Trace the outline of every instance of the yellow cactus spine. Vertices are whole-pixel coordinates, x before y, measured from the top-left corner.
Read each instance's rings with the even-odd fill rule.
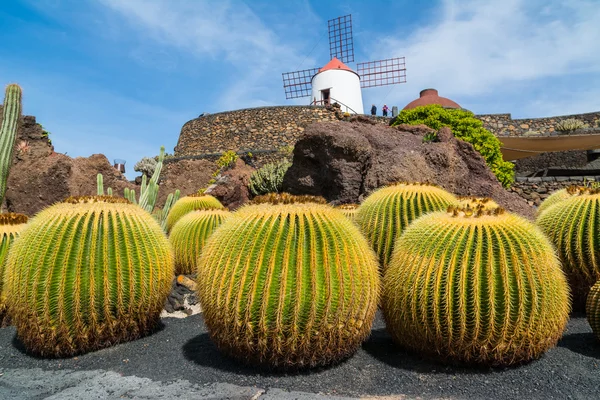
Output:
[[[17,330],[17,335],[28,351],[46,357],[64,357],[98,349],[142,336],[155,328],[173,279],[173,257],[169,242],[158,224],[149,213],[125,199],[105,196],[71,198],[43,210],[30,220],[9,252],[5,286],[9,312]]]
[[[578,191],[578,186],[569,186],[571,187],[561,189],[554,192],[549,196],[538,206],[537,213],[538,216],[545,210],[553,205],[558,203],[571,197]]]
[[[383,272],[389,262],[396,239],[413,220],[428,212],[445,210],[451,204],[456,203],[456,197],[444,190],[434,185],[419,183],[400,183],[379,189],[366,198],[359,208],[356,214],[356,221],[379,257]]]
[[[586,313],[587,319],[594,333],[599,340],[600,338],[600,281],[599,281],[591,288],[587,298],[586,307]]]
[[[334,363],[353,354],[370,332],[378,301],[379,277],[376,257],[357,227],[337,210],[327,205],[311,203],[292,204],[263,204],[246,206],[236,212],[216,230],[208,241],[199,260],[199,297],[204,313],[204,319],[213,340],[222,351],[245,362],[282,369],[320,366]]]
[[[167,215],[166,222],[167,231],[170,232],[177,221],[186,214],[192,211],[206,209],[224,209],[223,205],[215,198],[213,196],[201,194],[193,194],[181,198],[174,203]]]
[[[386,324],[394,340],[402,346],[440,357],[445,360],[492,365],[511,365],[536,358],[558,342],[567,323],[569,311],[569,292],[566,279],[550,242],[536,226],[523,218],[506,212],[501,209],[473,211],[465,208],[449,207],[448,212],[430,213],[413,222],[399,239],[384,278],[383,309]]]
[[[600,243],[598,239],[600,235],[600,227],[597,222],[600,218],[600,190],[581,187],[573,189],[571,197],[557,203],[543,211],[537,218],[537,223],[555,245],[570,284],[573,298],[573,308],[577,311],[584,311],[586,300],[589,290],[600,278]]]
[[[4,277],[7,257],[9,248],[13,242],[18,236],[20,232],[26,224],[28,219],[26,215],[14,213],[2,213],[0,216],[0,327],[5,326],[7,321],[6,302],[4,286]]]
[[[470,208],[474,210],[482,209],[483,210],[492,210],[499,207],[499,206],[493,199],[485,197],[465,196],[459,196],[455,205],[460,208]]]
[[[173,227],[169,239],[173,247],[175,259],[175,274],[192,274],[197,272],[197,260],[206,242],[215,229],[223,223],[232,213],[225,210],[198,210],[185,214]]]
[[[357,204],[343,204],[336,207],[339,210],[348,218],[352,221],[354,222],[356,219],[356,215],[359,205]]]

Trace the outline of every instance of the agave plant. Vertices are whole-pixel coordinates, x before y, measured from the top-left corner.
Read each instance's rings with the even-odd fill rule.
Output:
[[[280,368],[298,368],[319,366],[336,362],[353,354],[370,332],[378,301],[379,277],[376,257],[357,227],[338,211],[328,205],[315,203],[294,203],[292,197],[284,196],[281,202],[271,196],[271,203],[248,205],[238,210],[213,233],[206,244],[198,261],[198,293],[204,313],[204,319],[213,340],[222,351],[247,363]],[[296,201],[309,201],[305,197]]]
[[[387,327],[395,341],[403,346],[450,361],[496,365],[500,366],[521,363],[538,357],[557,343],[567,323],[570,307],[567,281],[550,242],[534,224],[501,208],[476,210],[452,206],[446,211],[430,213],[414,221],[399,239],[384,278],[383,311]]]
[[[173,278],[173,255],[169,242],[157,222],[143,209],[122,198],[106,196],[69,198],[38,213],[21,232],[19,240],[15,241],[9,254],[5,279],[6,298],[10,316],[17,327],[17,335],[28,351],[43,356],[65,357],[98,349],[142,336],[155,329]]]

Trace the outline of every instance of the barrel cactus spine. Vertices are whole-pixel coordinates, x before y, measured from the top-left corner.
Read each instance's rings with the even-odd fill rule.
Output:
[[[383,310],[386,325],[394,340],[402,346],[438,357],[446,361],[505,366],[525,362],[538,357],[557,343],[567,323],[570,309],[569,287],[550,240],[533,223],[501,209],[474,211],[470,209],[451,206],[446,212],[430,213],[413,222],[398,240],[391,262],[384,277]]]
[[[600,281],[599,281],[591,288],[587,298],[586,307],[586,313],[587,319],[591,327],[593,332],[598,339],[600,339]]]
[[[22,214],[12,213],[1,213],[0,216],[0,327],[5,326],[7,319],[5,291],[4,290],[4,277],[7,257],[9,249],[14,240],[18,237],[19,233],[27,223],[28,217]]]
[[[456,197],[452,194],[435,185],[427,183],[419,183],[401,182],[378,189],[367,197],[357,210],[355,220],[379,257],[381,265],[384,271],[391,257],[395,241],[412,221],[424,214],[430,212],[444,210],[450,205],[456,203]]]
[[[222,209],[225,207],[216,198],[210,195],[200,194],[191,194],[181,198],[173,204],[166,218],[166,222],[167,232],[170,232],[177,221],[186,214],[192,211],[206,209]]]
[[[246,205],[238,210],[213,233],[203,250],[198,262],[198,294],[211,337],[223,352],[250,364],[280,369],[293,369],[321,366],[337,362],[353,354],[370,332],[377,306],[380,283],[376,256],[356,226],[331,206],[313,203],[279,204]]]
[[[352,221],[354,222],[356,219],[356,213],[358,209],[359,205],[357,204],[343,204],[336,207],[339,210],[348,218]]]
[[[553,192],[538,206],[537,213],[538,216],[545,210],[553,205],[558,203],[569,198],[574,195],[578,191],[580,187],[574,186],[570,186]]]
[[[203,210],[193,211],[185,215],[176,222],[171,231],[169,238],[172,245],[175,258],[175,274],[195,274],[197,271],[197,260],[206,242],[215,229],[223,223],[232,213],[224,210]]]
[[[20,121],[22,110],[22,90],[17,84],[11,84],[6,87],[3,108],[3,114],[0,129],[0,204],[2,204],[5,196],[10,168],[12,164],[13,154],[17,137],[17,132]]]
[[[25,227],[9,253],[5,279],[6,297],[10,315],[17,329],[17,335],[28,351],[46,357],[59,357],[70,356],[98,349],[145,335],[155,329],[173,278],[173,254],[168,240],[158,224],[148,212],[122,198],[103,196],[73,197],[42,210]]]
[[[480,210],[478,209],[487,210],[491,210],[499,207],[499,205],[492,199],[488,197],[464,196],[459,196],[455,205],[460,208],[470,208],[473,210]]]

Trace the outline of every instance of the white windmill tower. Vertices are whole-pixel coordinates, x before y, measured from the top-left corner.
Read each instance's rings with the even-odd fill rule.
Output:
[[[362,88],[396,84],[406,82],[405,57],[358,63],[356,72],[344,63],[354,62],[354,56],[351,15],[345,15],[328,21],[330,52],[331,60],[323,67],[283,73],[283,85],[287,99],[311,96],[311,104],[318,105],[326,105],[337,103],[341,106],[342,111],[355,114],[363,114]]]

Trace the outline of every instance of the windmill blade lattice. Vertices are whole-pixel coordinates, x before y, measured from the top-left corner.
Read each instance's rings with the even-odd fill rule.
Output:
[[[371,87],[388,85],[402,83],[406,83],[406,72],[405,57],[398,57],[400,58],[395,58],[373,61],[362,63],[357,63],[357,71],[361,79],[361,88],[366,88]]]
[[[352,20],[351,15],[346,15],[328,21],[330,52],[330,58],[333,59],[335,57],[344,63],[354,62],[354,54],[352,30]]]
[[[310,69],[291,72],[282,73],[284,90],[285,90],[286,99],[290,99],[311,96],[312,85],[311,84],[312,77],[319,71],[319,68],[314,68]]]

